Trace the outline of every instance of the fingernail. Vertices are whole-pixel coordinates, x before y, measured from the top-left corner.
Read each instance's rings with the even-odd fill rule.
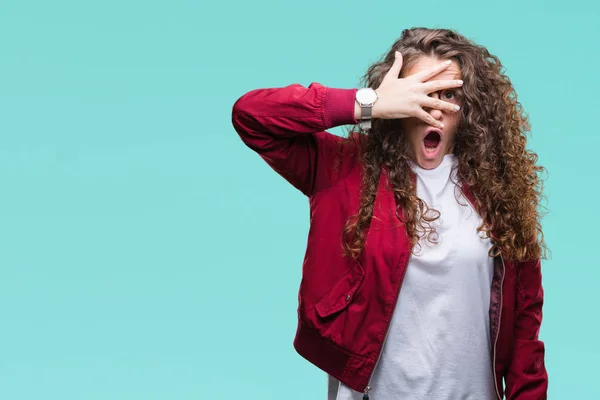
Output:
[[[456,111],[460,110],[460,106],[456,105],[455,108]]]
[[[397,51],[395,51],[395,58],[398,58],[399,54],[399,52]]]
[[[463,80],[459,80],[456,82],[460,85],[463,85],[464,81],[463,83]]]
[[[444,124],[442,123],[440,123],[440,127],[443,128],[444,126]]]
[[[447,60],[445,63],[447,65],[449,65],[453,62],[451,60]]]

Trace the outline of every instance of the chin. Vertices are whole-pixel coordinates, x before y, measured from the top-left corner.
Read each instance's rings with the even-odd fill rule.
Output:
[[[425,159],[421,158],[417,160],[417,163],[421,168],[431,170],[429,169],[434,169],[438,167],[441,163],[443,158],[443,156],[438,158],[432,159]]]
[[[422,146],[417,151],[416,163],[423,169],[435,169],[440,165],[444,158],[444,156],[448,154],[446,147],[441,145],[435,148],[435,150],[431,151]]]

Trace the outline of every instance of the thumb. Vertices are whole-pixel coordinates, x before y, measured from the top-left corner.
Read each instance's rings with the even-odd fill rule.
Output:
[[[392,66],[384,78],[384,82],[385,81],[393,79],[398,79],[400,74],[401,69],[403,64],[403,58],[401,53],[397,51],[395,53],[395,58],[394,62]]]

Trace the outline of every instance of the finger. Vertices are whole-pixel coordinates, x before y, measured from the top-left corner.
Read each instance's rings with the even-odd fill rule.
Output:
[[[461,109],[458,105],[454,104],[430,97],[427,97],[422,101],[421,106],[429,108],[444,111],[456,112]]]
[[[443,128],[444,127],[443,123],[442,123],[434,118],[427,112],[421,109],[420,108],[417,112],[416,117],[422,120],[430,125],[435,126],[439,128]]]
[[[392,66],[384,77],[383,82],[399,78],[400,73],[403,63],[403,58],[401,53],[397,51],[395,53],[395,58],[394,62]]]
[[[421,82],[424,82],[430,79],[446,69],[451,65],[451,61],[448,60],[425,70],[416,74],[412,75],[412,78],[417,80]]]
[[[427,94],[438,91],[442,90],[447,89],[462,87],[464,81],[460,80],[434,80],[436,81],[431,81],[423,83],[421,87]]]

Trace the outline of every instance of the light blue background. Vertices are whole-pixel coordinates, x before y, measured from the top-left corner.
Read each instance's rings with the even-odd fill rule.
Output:
[[[598,286],[600,267],[597,257],[599,128],[598,123],[600,14],[597,2],[443,1],[414,2],[382,1],[185,1],[0,1],[0,400],[107,399],[324,399],[326,386],[325,375],[293,352],[297,294],[308,226],[308,201],[241,143],[230,124],[231,107],[237,98],[251,89],[317,81],[332,87],[355,87],[366,68],[386,51],[404,28],[419,26],[455,28],[501,57],[531,119],[533,136],[529,143],[549,171],[547,189],[549,213],[543,226],[554,257],[543,266],[546,301],[542,338],[546,343],[551,399],[598,399]]]

